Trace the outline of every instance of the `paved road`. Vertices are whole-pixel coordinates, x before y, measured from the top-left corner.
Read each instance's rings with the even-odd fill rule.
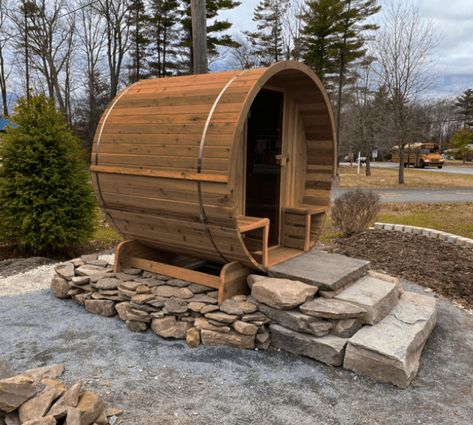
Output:
[[[473,166],[450,166],[446,165],[441,169],[431,167],[423,169],[419,168],[410,168],[410,169],[421,172],[428,171],[442,173],[447,173],[460,174],[473,175]],[[377,168],[385,168],[396,169],[398,168],[398,164],[390,162],[372,162],[370,166]],[[345,166],[349,166],[349,163],[342,162],[340,165]],[[363,171],[365,166],[363,164]],[[354,162],[354,168],[356,165]]]
[[[438,323],[425,347],[418,376],[408,389],[401,390],[390,385],[381,384],[339,368],[330,367],[306,358],[274,350],[266,352],[219,347],[199,347],[191,349],[182,341],[167,341],[150,332],[139,334],[128,331],[121,320],[92,315],[70,300],[57,300],[47,289],[53,272],[51,266],[43,266],[37,270],[0,279],[0,358],[4,358],[18,371],[54,363],[64,363],[66,367],[65,379],[69,385],[78,380],[87,381],[86,387],[98,392],[108,403],[125,408],[126,412],[118,424],[137,425],[165,424],[170,425],[392,425],[470,425],[473,412],[471,397],[473,379],[471,354],[473,350],[473,316],[443,300],[439,300]]]
[[[446,203],[469,202],[473,202],[473,189],[400,189],[374,189],[372,190],[380,195],[382,203]],[[332,190],[332,200],[336,199],[340,195],[353,189],[336,188]]]

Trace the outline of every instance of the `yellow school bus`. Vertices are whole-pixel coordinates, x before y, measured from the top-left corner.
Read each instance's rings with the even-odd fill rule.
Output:
[[[405,145],[403,162],[405,167],[413,166],[419,168],[424,168],[430,166],[440,168],[442,168],[444,164],[444,160],[440,152],[440,148],[437,143],[429,142],[425,142],[423,143],[414,143]],[[395,146],[392,150],[392,162],[400,163],[399,147]]]

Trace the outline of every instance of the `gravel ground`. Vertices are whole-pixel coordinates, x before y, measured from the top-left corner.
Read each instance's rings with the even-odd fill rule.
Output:
[[[331,424],[344,425],[379,424],[388,425],[441,424],[470,425],[473,414],[472,398],[473,378],[473,316],[440,298],[438,324],[426,346],[418,377],[407,391],[375,382],[342,369],[329,367],[308,359],[282,352],[247,351],[221,347],[189,349],[182,341],[165,341],[152,333],[136,334],[129,332],[120,320],[91,315],[73,302],[55,299],[48,291],[53,266],[42,266],[36,269],[0,280],[0,358],[7,359],[16,371],[53,363],[64,363],[66,367],[65,380],[70,384],[80,378],[112,404],[125,408],[126,413],[118,423],[132,425],[203,424],[320,425]],[[424,291],[419,287],[406,283],[410,290]]]

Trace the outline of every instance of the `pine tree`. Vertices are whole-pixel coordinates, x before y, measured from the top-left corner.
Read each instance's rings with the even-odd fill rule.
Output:
[[[238,47],[239,43],[232,39],[231,35],[222,33],[228,30],[232,27],[232,23],[226,20],[225,21],[217,19],[219,12],[226,10],[230,10],[240,5],[240,1],[230,0],[207,0],[206,5],[206,12],[207,20],[213,20],[212,23],[207,25],[207,42],[209,58],[210,59],[218,54],[218,47]],[[181,40],[180,46],[183,50],[183,59],[182,67],[187,68],[188,72],[192,72],[192,35],[191,0],[181,0],[182,8],[182,17],[181,22],[183,33]]]
[[[0,153],[2,160],[2,175],[0,186],[0,235],[3,241],[17,246],[20,250],[38,253],[48,253],[87,242],[93,231],[96,206],[79,142],[68,129],[63,115],[55,110],[53,102],[42,96],[30,96],[29,101],[23,98],[18,101],[12,120],[18,127],[9,128],[3,137]]]
[[[143,0],[131,0],[128,9],[128,22],[130,27],[131,41],[131,47],[129,53],[131,59],[131,63],[129,66],[129,82],[133,83],[148,76],[147,63],[146,64],[147,51],[150,41],[148,37],[150,20],[145,9],[145,5]]]
[[[176,67],[176,58],[177,52],[174,45],[177,39],[177,31],[176,26],[179,21],[179,5],[178,0],[150,0],[151,19],[150,40],[152,44],[150,48],[150,54],[151,58],[149,61],[152,75],[163,77],[172,74]]]
[[[302,16],[305,26],[302,32],[301,46],[303,54],[304,62],[309,65],[322,80],[327,84],[336,73],[338,68],[338,58],[341,41],[341,36],[343,28],[341,19],[344,8],[344,3],[340,0],[313,0],[307,2],[306,12]]]
[[[457,97],[455,105],[457,109],[457,113],[462,117],[463,125],[464,128],[468,128],[469,126],[473,126],[473,89],[467,89],[458,97]]]
[[[272,63],[282,60],[284,55],[283,40],[283,33],[282,22],[288,6],[288,0],[262,0],[256,7],[254,11],[253,21],[257,22],[257,31],[245,33],[253,49],[255,55],[259,60],[259,64],[263,66],[268,66]]]

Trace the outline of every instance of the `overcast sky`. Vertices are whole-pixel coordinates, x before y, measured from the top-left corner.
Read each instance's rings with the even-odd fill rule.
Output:
[[[436,72],[438,76],[436,85],[432,88],[436,96],[452,95],[456,96],[465,89],[473,87],[473,0],[414,0],[414,3],[424,18],[430,21],[439,38],[439,43],[435,50]],[[242,31],[254,28],[252,20],[253,10],[260,0],[242,0],[242,4],[234,10],[222,13],[222,16],[234,23],[235,31]],[[392,0],[381,0],[380,5],[384,4]],[[393,0],[409,2],[412,0]]]

